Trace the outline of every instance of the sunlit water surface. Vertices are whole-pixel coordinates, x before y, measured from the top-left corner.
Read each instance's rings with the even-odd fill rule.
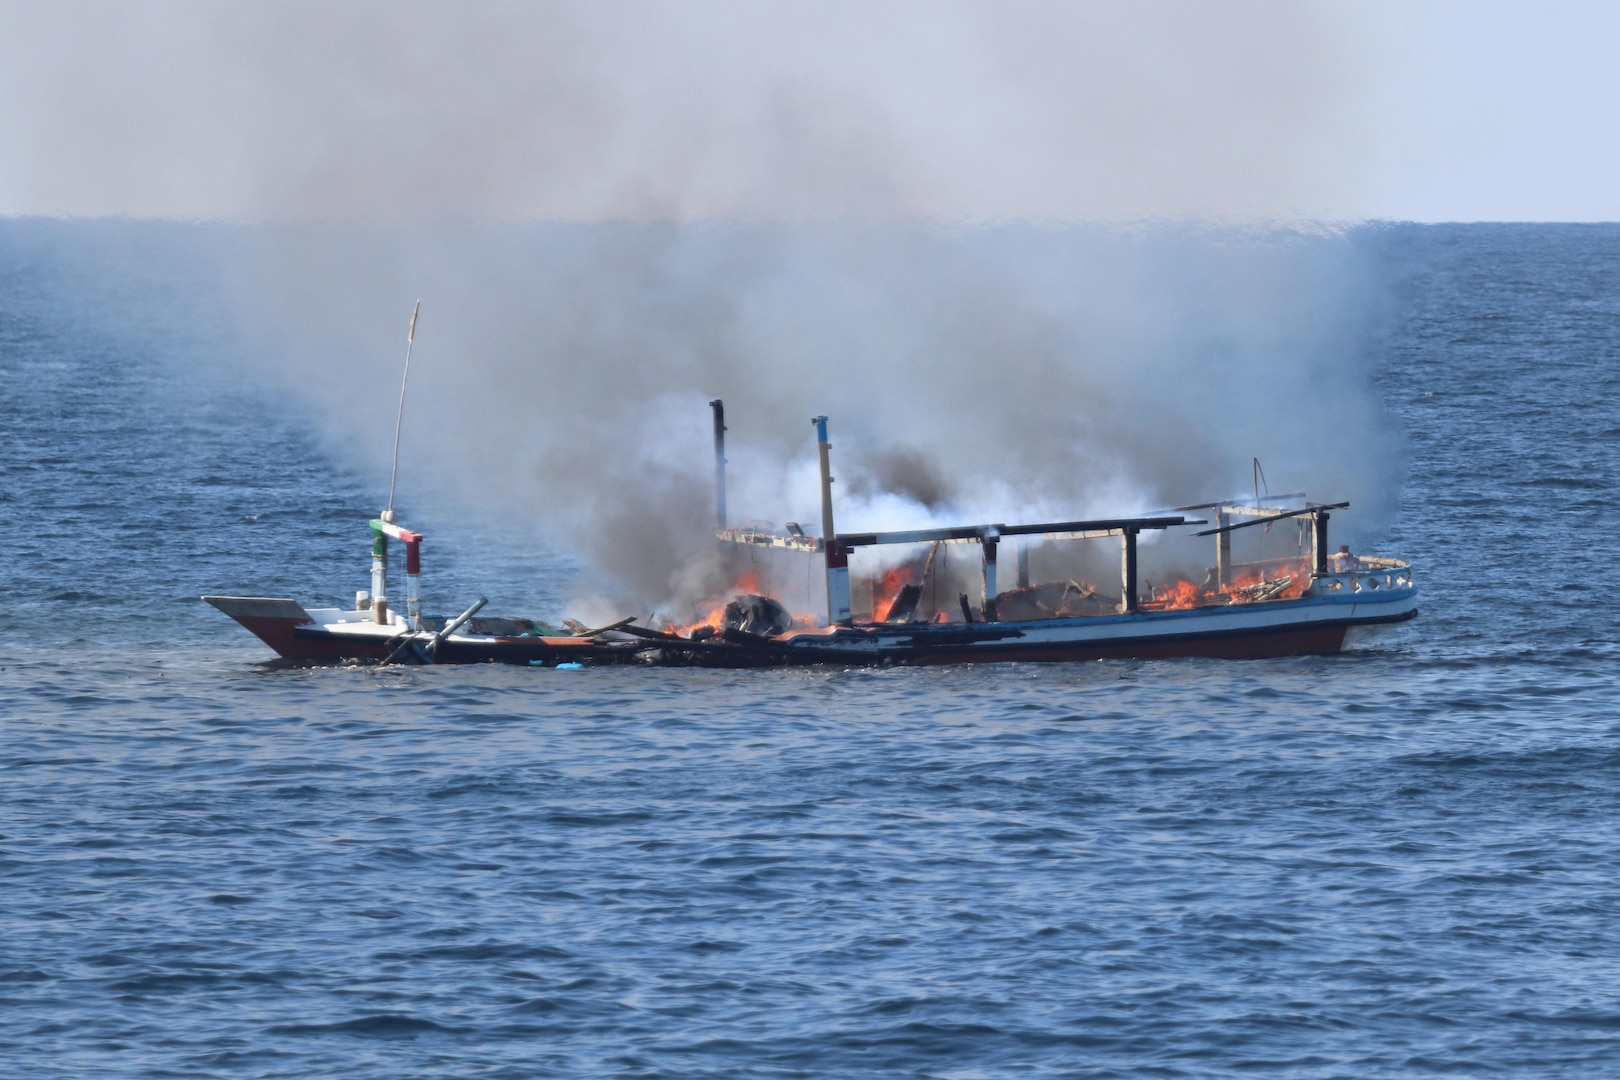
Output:
[[[1612,1075],[1620,1064],[1620,686],[1616,677],[1616,447],[1620,445],[1620,228],[1410,228],[1374,236],[1403,307],[1380,362],[1379,389],[1407,439],[1411,471],[1385,549],[1413,560],[1422,586],[1423,617],[1336,657],[1237,663],[1194,661],[871,671],[536,670],[503,668],[266,669],[263,648],[194,597],[221,588],[300,596],[334,565],[364,566],[362,521],[376,495],[321,451],[298,417],[247,387],[185,376],[219,343],[170,330],[127,335],[101,318],[31,227],[0,235],[0,581],[6,582],[0,666],[0,1070],[13,1076],[811,1076]],[[508,569],[467,535],[435,550],[445,579],[468,595]]]

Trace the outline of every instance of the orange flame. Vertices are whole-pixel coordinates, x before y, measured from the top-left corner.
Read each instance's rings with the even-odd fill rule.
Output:
[[[1239,572],[1229,584],[1225,593],[1230,594],[1246,588],[1251,588],[1282,577],[1292,577],[1290,585],[1271,599],[1294,599],[1302,596],[1310,581],[1309,563],[1305,558],[1287,560],[1267,568],[1250,569]]]
[[[717,632],[723,628],[726,607],[736,597],[744,595],[762,595],[782,602],[781,598],[763,587],[756,570],[751,569],[742,573],[725,589],[716,595],[705,598],[693,605],[698,617],[689,623],[676,625],[666,623],[665,631],[687,637],[699,630],[707,627]],[[814,614],[790,612],[790,627],[794,629],[815,629],[820,623]]]
[[[1152,606],[1159,610],[1185,610],[1198,606],[1201,596],[1199,588],[1189,580],[1180,580],[1169,586],[1155,591],[1155,596]]]
[[[881,577],[873,582],[873,621],[877,623],[885,622],[890,614],[902,588],[906,585],[912,584],[915,576],[915,569],[909,565],[903,565],[886,571]]]
[[[724,609],[734,597],[744,594],[761,594],[757,570],[750,569],[744,572],[729,586],[718,595],[705,598],[694,605],[694,609],[701,614],[694,621],[674,627],[671,631],[681,636],[689,636],[694,632],[705,627],[718,631],[722,628],[724,620]]]
[[[1187,579],[1154,588],[1153,599],[1143,605],[1147,610],[1165,611],[1186,610],[1201,606],[1231,602],[1244,590],[1286,577],[1293,578],[1285,589],[1267,599],[1295,599],[1302,595],[1309,583],[1308,564],[1302,559],[1282,561],[1267,566],[1246,568],[1236,573],[1223,590],[1204,590]]]

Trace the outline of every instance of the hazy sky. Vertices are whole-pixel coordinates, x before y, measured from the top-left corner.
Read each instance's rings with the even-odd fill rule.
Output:
[[[1620,107],[1620,4],[1592,1],[1409,0],[1401,3],[1174,2],[1084,3],[1078,0],[630,3],[289,1],[248,4],[191,0],[0,0],[0,214],[124,215],[193,218],[849,219],[1054,220],[1223,219],[1620,220],[1613,116]]]
[[[1369,214],[1415,220],[1620,221],[1620,142],[1613,136],[1620,126],[1620,4],[1598,0],[1415,0],[1400,6],[1392,27],[1395,45],[1386,74],[1373,80],[1372,91],[1380,95],[1379,184],[1368,195]]]

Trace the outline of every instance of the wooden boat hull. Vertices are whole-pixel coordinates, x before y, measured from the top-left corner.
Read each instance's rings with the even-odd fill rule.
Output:
[[[1295,600],[1172,611],[1020,622],[856,626],[792,633],[768,638],[730,632],[702,641],[645,631],[588,637],[507,636],[469,632],[451,634],[432,652],[435,663],[500,663],[548,666],[570,663],[592,666],[630,663],[725,667],[801,665],[929,665],[993,662],[1047,662],[1191,657],[1253,659],[1339,652],[1349,628],[1399,623],[1417,615],[1416,588],[1410,586],[1370,595],[1316,591]],[[332,663],[413,658],[411,650],[399,650],[413,638],[403,624],[376,625],[361,612],[309,611],[290,598],[204,597],[286,659]]]

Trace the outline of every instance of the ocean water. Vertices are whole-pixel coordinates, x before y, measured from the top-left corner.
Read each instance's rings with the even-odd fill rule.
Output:
[[[1400,509],[1378,550],[1412,559],[1422,587],[1422,617],[1334,657],[1236,663],[1193,661],[875,671],[542,671],[503,668],[287,669],[195,596],[213,590],[310,597],[362,578],[373,489],[322,444],[297,410],[256,382],[188,377],[231,343],[194,314],[215,302],[197,278],[133,268],[146,244],[205,264],[209,239],[125,227],[10,223],[0,233],[0,1074],[22,1077],[1057,1076],[1609,1076],[1620,1072],[1620,622],[1614,601],[1620,564],[1620,227],[1398,227],[1363,234],[1396,303],[1378,358],[1377,388],[1407,445]],[[467,532],[433,550],[435,580],[458,597],[511,580],[534,605],[556,602],[570,565],[542,552],[515,557]],[[89,239],[134,259],[92,276],[61,252]]]

